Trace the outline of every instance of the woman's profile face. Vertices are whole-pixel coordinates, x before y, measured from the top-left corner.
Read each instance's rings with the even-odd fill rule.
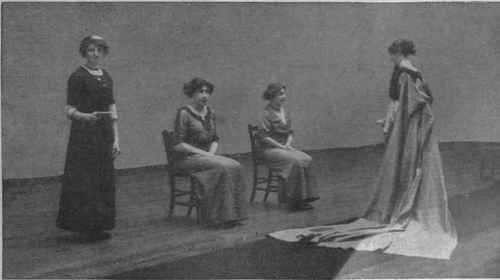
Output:
[[[206,106],[208,103],[210,96],[211,96],[209,90],[207,86],[203,86],[195,92],[192,97],[194,103],[200,106]]]
[[[399,64],[403,58],[403,55],[399,54],[395,53],[397,54],[390,54],[390,59],[395,65],[399,65]]]
[[[272,99],[271,98],[271,102],[273,105],[280,106],[284,105],[285,101],[286,101],[286,97],[285,90],[283,89],[280,94],[276,96]]]
[[[94,65],[98,65],[101,62],[105,55],[103,49],[100,47],[94,44],[89,44],[88,48],[87,46],[86,56],[85,56],[88,62]]]

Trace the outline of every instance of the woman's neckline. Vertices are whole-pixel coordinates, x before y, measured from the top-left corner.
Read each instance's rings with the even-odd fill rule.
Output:
[[[269,104],[268,107],[269,108],[271,109],[272,113],[276,115],[285,125],[286,123],[286,115],[284,106],[282,106],[278,109],[275,108]]]
[[[186,106],[190,109],[190,111],[193,113],[204,119],[208,113],[208,106],[204,106],[203,109],[203,111],[201,112],[197,110],[191,105],[190,104]]]
[[[101,68],[93,69],[90,68],[85,65],[81,65],[81,67],[85,69],[89,74],[96,76],[102,76],[103,74],[103,70]]]
[[[284,110],[283,106],[278,106],[280,107],[273,106],[273,104],[269,103],[268,106],[269,108],[273,110],[273,111],[280,112],[284,111]]]
[[[418,70],[409,59],[402,59],[399,64],[398,66],[401,68],[405,68],[411,70],[415,72],[418,72]]]

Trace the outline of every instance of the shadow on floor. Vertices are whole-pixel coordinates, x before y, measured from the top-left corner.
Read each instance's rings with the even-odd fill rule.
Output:
[[[305,278],[324,278],[332,279],[336,276],[352,254],[354,250],[347,250],[315,247],[296,243],[288,243],[272,239],[264,239],[236,247],[218,250],[204,254],[150,267],[143,268],[105,277],[116,279],[175,278]],[[459,242],[470,239],[476,234],[495,226],[500,225],[500,216],[497,216],[497,210],[500,203],[500,182],[494,182],[490,187],[468,194],[456,196],[450,199],[449,206],[455,221]]]
[[[459,243],[470,239],[476,234],[484,231],[492,227],[500,224],[500,215],[497,214],[499,209],[500,201],[500,181],[496,181],[491,183],[489,187],[470,193],[453,196],[449,201],[449,208],[456,225],[458,240]]]
[[[322,248],[293,243],[287,243],[272,239],[265,239],[249,243],[242,246],[214,251],[210,253],[183,259],[173,262],[136,270],[106,277],[116,279],[177,278],[201,278],[205,279],[222,278],[228,279],[243,278],[323,278],[333,279],[350,257],[353,251],[346,250]]]

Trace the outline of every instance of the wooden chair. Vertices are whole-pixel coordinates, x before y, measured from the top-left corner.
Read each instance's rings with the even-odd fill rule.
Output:
[[[270,169],[268,169],[267,176],[259,176],[259,167],[265,167],[262,158],[257,142],[256,135],[259,127],[252,125],[248,125],[248,130],[250,138],[252,159],[253,165],[253,186],[251,195],[250,202],[253,202],[257,190],[262,191],[266,191],[263,199],[264,203],[267,199],[270,192],[278,192],[280,187],[280,178]],[[266,187],[259,186],[266,183]]]
[[[197,181],[193,175],[188,172],[183,172],[177,169],[172,159],[173,148],[172,144],[174,138],[173,133],[163,129],[162,133],[163,141],[165,149],[167,161],[167,165],[166,165],[169,176],[170,187],[170,194],[169,217],[173,216],[175,205],[178,205],[188,207],[187,217],[191,216],[192,208],[196,208],[197,222],[198,224],[200,221],[200,200],[195,190]],[[188,189],[184,188],[180,188],[177,184],[177,178],[190,183]],[[188,199],[183,201],[178,200],[183,197],[188,197]]]

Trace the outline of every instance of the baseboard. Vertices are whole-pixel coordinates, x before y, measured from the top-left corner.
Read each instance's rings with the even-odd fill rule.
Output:
[[[3,189],[16,188],[20,186],[30,186],[54,184],[60,183],[63,174],[60,175],[44,177],[24,178],[18,178],[2,179]],[[439,143],[440,147],[446,149],[452,148],[456,145],[474,145],[478,147],[488,147],[500,145],[500,142],[496,142],[486,141],[482,142],[478,141],[445,141]],[[155,165],[118,169],[115,172],[116,176],[122,176],[140,173],[162,169],[165,169],[165,164],[158,164],[160,165]],[[371,150],[382,149],[384,143],[378,143],[374,144],[354,147],[320,148],[322,149],[310,149],[304,150],[309,153],[315,153],[334,150],[342,151],[347,150],[357,150],[362,149]],[[244,160],[250,158],[250,152],[243,153],[228,154],[224,155],[237,160]]]

